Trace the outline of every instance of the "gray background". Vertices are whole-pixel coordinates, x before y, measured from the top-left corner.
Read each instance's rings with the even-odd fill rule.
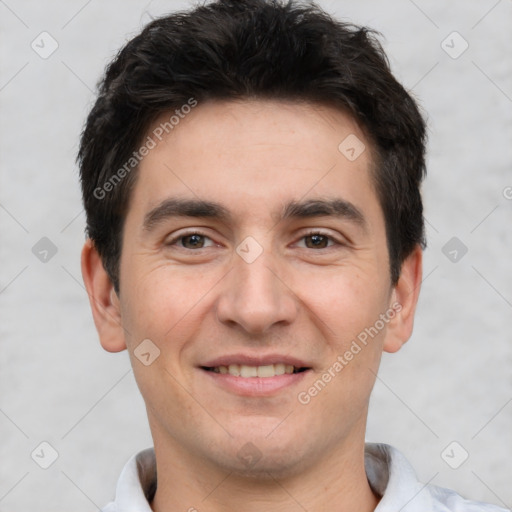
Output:
[[[0,202],[0,302],[2,314],[0,325],[0,511],[93,511],[112,499],[120,470],[131,454],[152,444],[143,407],[126,354],[107,354],[98,343],[80,273],[79,259],[84,227],[75,158],[81,125],[93,102],[95,83],[119,47],[153,16],[190,5],[186,2],[73,0],[48,2],[0,0],[0,153],[1,175]],[[512,188],[512,122],[512,0],[452,1],[369,0],[354,2],[340,0],[320,2],[330,13],[381,30],[394,73],[420,101],[430,120],[429,175],[424,188],[429,245],[425,253],[424,280],[413,338],[398,354],[385,355],[372,399],[367,439],[394,444],[411,460],[421,480],[454,489],[472,498],[512,506],[512,384],[510,371],[512,360]],[[47,31],[60,46],[45,60],[30,47],[33,40],[41,48],[42,31]],[[48,237],[58,250],[41,261],[31,250],[42,237]],[[51,462],[51,449],[38,446],[46,440],[60,455],[46,471],[37,465]],[[450,468],[461,462],[464,448],[470,456],[458,469]],[[441,453],[453,441],[460,443],[446,452],[443,460]],[[456,236],[455,246],[443,247]],[[44,49],[50,49],[50,39],[44,40]],[[466,40],[470,47],[460,56]],[[462,243],[469,250],[462,257]]]

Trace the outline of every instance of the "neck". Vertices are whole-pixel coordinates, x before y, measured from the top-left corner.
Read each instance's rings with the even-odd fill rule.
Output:
[[[364,466],[364,436],[357,443],[352,440],[336,450],[332,450],[328,457],[318,460],[315,464],[300,472],[286,476],[268,473],[256,476],[244,476],[218,468],[203,461],[194,461],[181,449],[167,443],[159,444],[155,438],[158,481],[156,494],[151,505],[154,512],[170,512],[176,510],[218,512],[228,510],[242,510],[246,512],[254,512],[264,510],[268,512],[295,512],[301,508],[310,512],[318,512],[333,509],[333,503],[337,511],[374,512],[380,498],[373,493],[368,483]]]

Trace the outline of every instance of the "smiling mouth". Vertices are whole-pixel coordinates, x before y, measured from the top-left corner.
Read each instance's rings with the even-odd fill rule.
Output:
[[[255,377],[264,378],[268,378],[288,374],[294,374],[303,372],[308,370],[311,368],[303,367],[296,367],[292,365],[277,363],[279,364],[274,364],[259,366],[252,366],[235,364],[231,364],[228,366],[202,367],[202,369],[210,372],[244,378],[251,378]]]

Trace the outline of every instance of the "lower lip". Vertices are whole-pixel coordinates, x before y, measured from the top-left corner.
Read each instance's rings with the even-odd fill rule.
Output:
[[[310,370],[306,370],[298,373],[278,375],[278,376],[261,378],[259,377],[250,377],[248,378],[238,377],[228,374],[222,374],[211,371],[201,369],[202,372],[206,374],[211,378],[220,386],[230,392],[244,396],[271,396],[284,389],[297,384],[308,374]]]

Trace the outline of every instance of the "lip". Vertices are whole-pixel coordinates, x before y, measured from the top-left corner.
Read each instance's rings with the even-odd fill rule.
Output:
[[[312,365],[300,359],[284,354],[247,354],[237,353],[218,357],[207,361],[199,365],[199,370],[216,385],[230,393],[247,397],[266,397],[273,396],[286,389],[294,386],[301,382],[312,369]],[[238,377],[228,374],[221,374],[205,369],[234,364],[252,366],[263,366],[281,363],[299,368],[308,368],[298,373],[280,375],[272,377],[252,377],[248,378]]]
[[[221,374],[206,370],[204,368],[198,368],[204,375],[221,388],[230,393],[247,397],[268,397],[273,396],[280,392],[297,384],[302,381],[311,369],[306,370],[299,373],[287,374],[271,377],[262,378],[260,377],[250,377],[248,378],[238,377],[228,374]]]
[[[210,368],[222,366],[228,366],[232,364],[236,364],[250,366],[262,366],[282,363],[286,365],[291,365],[297,368],[311,368],[312,365],[291,356],[279,354],[258,355],[238,354],[232,354],[219,357],[200,364],[200,367],[206,367]]]

